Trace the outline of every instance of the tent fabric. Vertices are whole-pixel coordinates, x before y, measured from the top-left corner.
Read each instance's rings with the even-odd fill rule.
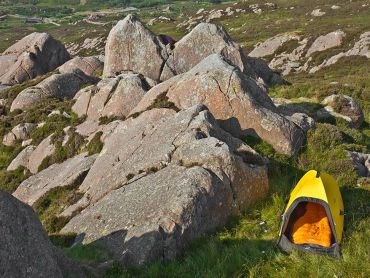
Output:
[[[325,209],[322,205],[315,203],[308,202],[302,207],[304,211],[302,215],[293,223],[292,240],[293,244],[315,244],[329,248],[331,244],[331,230],[329,221],[325,211]]]
[[[344,210],[342,198],[338,185],[333,177],[325,173],[321,173],[311,170],[304,175],[294,188],[290,196],[289,200],[282,216],[278,245],[281,250],[289,253],[294,249],[321,254],[328,254],[334,256],[340,256],[340,250],[339,245],[341,242],[344,223]]]

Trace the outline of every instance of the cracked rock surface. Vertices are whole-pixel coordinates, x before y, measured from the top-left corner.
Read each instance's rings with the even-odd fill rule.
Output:
[[[19,109],[24,110],[47,98],[72,99],[82,86],[88,83],[96,81],[95,79],[91,79],[89,78],[81,72],[74,72],[72,73],[68,73],[54,74],[39,83],[35,86],[27,88],[19,93],[12,103],[10,110],[13,111]]]
[[[244,143],[219,127],[210,112],[203,106],[194,106],[177,113],[173,109],[155,108],[144,112],[136,118],[131,118],[119,124],[104,140],[104,147],[79,189],[85,195],[78,203],[68,208],[62,215],[70,215],[75,211],[84,208],[80,214],[76,216],[61,230],[65,233],[72,232],[79,234],[78,240],[84,243],[96,242],[110,249],[116,259],[125,264],[141,265],[157,258],[169,259],[181,253],[191,240],[225,223],[229,216],[239,212],[266,194],[268,190],[267,168],[265,159]]]
[[[13,194],[15,197],[31,206],[45,194],[58,187],[65,187],[72,186],[79,182],[81,182],[94,162],[97,156],[95,155],[88,157],[86,153],[71,158],[60,164],[54,164],[46,169],[32,176],[21,183]]]
[[[166,81],[154,87],[146,94],[138,105],[131,113],[133,115],[141,112],[154,105],[164,99],[173,104],[179,109],[185,109],[197,104],[202,104],[206,105],[214,116],[219,122],[221,127],[237,137],[248,135],[257,135],[269,143],[278,151],[285,154],[291,155],[297,152],[302,144],[305,136],[303,130],[282,115],[275,106],[261,85],[254,79],[244,74],[236,67],[228,63],[224,57],[214,54],[209,56],[188,72]]]
[[[110,31],[107,41],[105,49],[104,76],[108,77],[124,71],[131,71],[143,74],[154,80],[158,81],[165,61],[167,58],[167,53],[165,45],[161,42],[159,38],[149,30],[145,28],[143,24],[133,15],[128,15],[126,18],[118,22],[116,26]]]

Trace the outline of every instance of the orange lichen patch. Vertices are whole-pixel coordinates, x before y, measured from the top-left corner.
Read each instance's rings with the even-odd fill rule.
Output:
[[[330,225],[325,209],[322,205],[315,203],[307,203],[306,205],[304,214],[297,219],[293,225],[292,237],[293,243],[298,244],[313,244],[320,245],[326,247],[330,247],[331,243],[331,230]]]

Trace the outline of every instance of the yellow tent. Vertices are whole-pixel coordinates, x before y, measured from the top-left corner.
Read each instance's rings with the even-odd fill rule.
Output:
[[[282,216],[278,245],[280,249],[288,253],[295,249],[321,254],[327,254],[337,257],[341,256],[339,246],[341,242],[344,223],[344,209],[342,197],[337,183],[333,177],[328,174],[311,170],[304,175],[293,190],[289,200]]]

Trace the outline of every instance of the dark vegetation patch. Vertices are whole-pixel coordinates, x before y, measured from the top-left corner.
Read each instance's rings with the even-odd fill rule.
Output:
[[[6,169],[11,162],[17,155],[21,151],[21,147],[18,145],[14,147],[9,147],[4,145],[0,142],[0,190],[5,191],[9,193],[13,193],[22,181],[29,177],[30,173],[25,169],[22,166],[17,169],[12,171],[6,171]]]
[[[10,193],[10,194],[14,192],[18,187],[20,183],[21,183],[30,176],[30,172],[26,169],[22,167],[20,167],[15,170],[11,171],[0,170],[0,190]]]
[[[103,116],[99,118],[99,125],[105,125],[117,120],[119,120],[123,121],[127,118],[123,116]]]
[[[102,141],[101,142],[101,137],[103,134],[104,133],[100,131],[98,132],[97,132],[89,143],[88,142],[87,148],[88,154],[89,156],[95,154],[100,153],[104,145]]]
[[[76,132],[73,128],[70,128],[65,134],[63,131],[54,133],[51,139],[51,143],[53,143],[55,147],[54,153],[50,156],[48,156],[43,160],[38,169],[38,171],[41,171],[56,163],[61,163],[66,160],[73,157],[78,154],[81,153],[86,142],[84,137]],[[68,136],[67,142],[63,146],[63,142],[66,136]]]
[[[76,203],[83,195],[83,193],[78,192],[78,186],[81,184],[87,173],[88,172],[81,174],[79,178],[72,184],[66,187],[58,187],[51,190],[34,203],[33,208],[38,215],[40,220],[47,232],[51,234],[58,233],[68,222],[74,215],[70,217],[58,216],[66,207]]]
[[[157,108],[165,108],[174,110],[175,112],[179,112],[180,110],[173,102],[169,101],[167,96],[167,92],[163,92],[162,94],[158,95],[156,99],[154,101],[145,111],[134,113],[131,117],[135,118],[139,116],[141,113]]]

